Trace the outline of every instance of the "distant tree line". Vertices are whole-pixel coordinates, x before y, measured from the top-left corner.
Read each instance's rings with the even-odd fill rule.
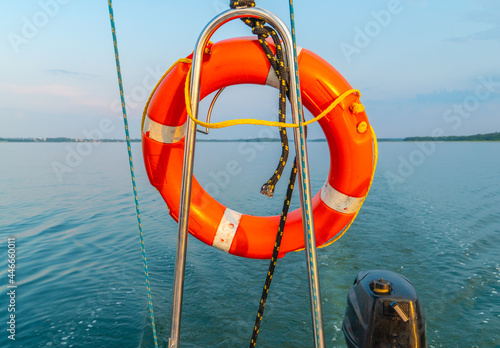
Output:
[[[113,142],[124,142],[124,139],[79,139],[63,137],[56,137],[54,138],[0,138],[0,142],[52,142],[50,143],[57,142]],[[140,142],[140,139],[131,139],[131,142]]]
[[[500,132],[494,132],[496,133],[480,134],[468,136],[451,136],[429,137],[431,136],[423,137],[410,137],[404,138],[404,141],[500,141]]]
[[[447,136],[433,137],[429,136],[421,137],[391,138],[379,138],[378,142],[423,141],[500,141],[500,132],[494,132],[496,133],[480,134],[469,136]],[[57,137],[53,138],[0,138],[0,142],[96,142],[124,142],[124,139],[79,139],[63,137]],[[238,139],[208,139],[198,138],[197,141],[202,142],[280,142],[280,138],[260,138]],[[323,138],[324,139],[309,139],[308,142],[323,142],[327,140]],[[141,139],[131,139],[131,142],[141,142]]]

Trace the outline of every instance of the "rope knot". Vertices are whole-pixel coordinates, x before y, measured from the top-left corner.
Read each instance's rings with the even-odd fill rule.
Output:
[[[349,108],[350,109],[352,113],[357,114],[365,111],[363,104],[355,102],[353,102]]]
[[[267,183],[261,187],[260,194],[261,192],[261,194],[270,198],[272,198],[274,195],[274,189],[275,189],[274,185]]]

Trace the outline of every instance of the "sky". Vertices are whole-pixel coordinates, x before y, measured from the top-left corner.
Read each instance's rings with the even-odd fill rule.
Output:
[[[379,137],[400,138],[410,136],[448,135],[467,135],[500,131],[500,2],[496,0],[391,0],[313,1],[295,0],[297,45],[310,49],[328,61],[356,88],[360,90],[369,120]],[[83,138],[98,134],[106,138],[123,138],[124,134],[107,4],[105,0],[32,0],[14,1],[0,0],[0,137],[62,137]],[[139,138],[142,111],[151,90],[158,79],[172,63],[190,53],[201,30],[210,19],[228,8],[229,0],[159,1],[115,0],[113,4],[130,128],[131,138]],[[227,88],[214,108],[213,121],[232,118],[251,117],[270,119],[277,113],[277,92],[269,87],[256,86]],[[211,138],[245,138],[258,136],[257,126],[240,126],[211,132]],[[234,21],[222,28],[211,40],[216,41],[229,37],[251,36],[250,29],[239,21]],[[289,25],[288,0],[257,1],[257,5],[274,13]],[[322,137],[321,130],[316,126],[311,129],[310,138]]]

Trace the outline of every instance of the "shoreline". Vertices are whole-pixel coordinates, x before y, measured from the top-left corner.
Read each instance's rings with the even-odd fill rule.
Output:
[[[392,138],[377,138],[378,142],[500,142],[500,132],[495,133],[470,135],[471,136],[464,136],[418,137]],[[48,138],[0,138],[0,142],[3,143],[58,143],[76,143],[80,142],[91,143],[118,143],[125,142],[125,139],[82,139],[62,137]],[[280,138],[250,138],[248,139],[197,139],[196,142],[280,142]],[[307,142],[326,142],[326,139],[308,139]],[[131,139],[130,142],[141,142],[141,139]]]

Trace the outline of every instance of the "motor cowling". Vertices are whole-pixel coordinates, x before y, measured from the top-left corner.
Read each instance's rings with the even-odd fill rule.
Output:
[[[385,348],[427,348],[425,318],[423,308],[412,283],[405,277],[395,272],[384,270],[360,271],[348,293],[346,311],[342,327],[348,348],[366,348],[370,347]]]

